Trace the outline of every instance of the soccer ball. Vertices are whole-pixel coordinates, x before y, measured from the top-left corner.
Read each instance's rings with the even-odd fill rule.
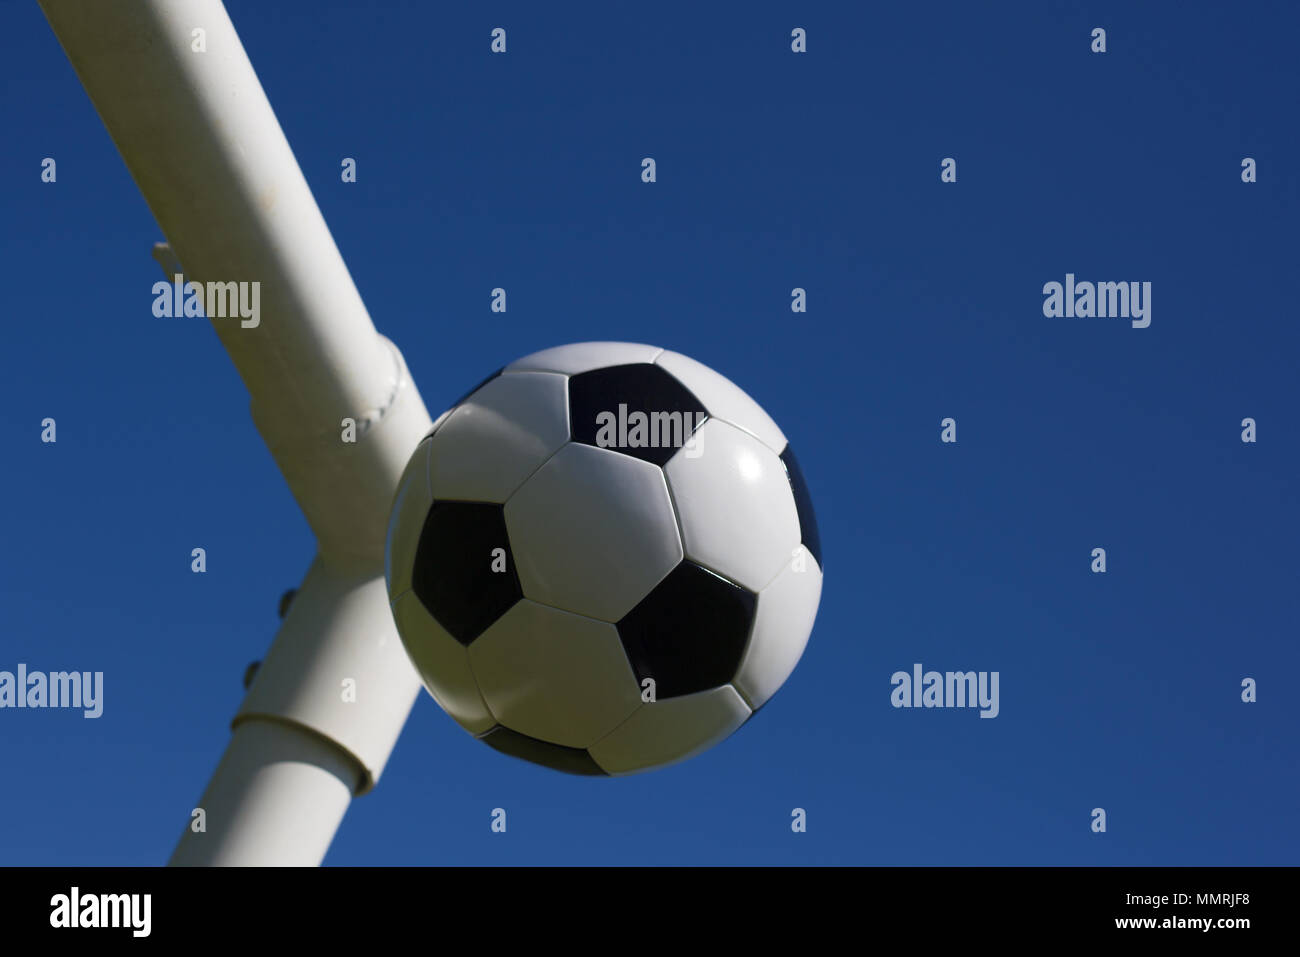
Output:
[[[387,535],[386,574],[393,614],[404,646],[433,697],[467,731],[501,752],[575,774],[620,775],[661,767],[695,755],[731,735],[782,686],[801,656],[812,628],[821,593],[821,548],[807,487],[785,436],[758,404],[723,376],[684,355],[645,345],[596,341],[553,348],[520,359],[489,377],[440,417],[409,461],[395,497]]]

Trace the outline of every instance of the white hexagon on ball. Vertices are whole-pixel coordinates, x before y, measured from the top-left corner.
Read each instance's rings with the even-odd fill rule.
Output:
[[[651,363],[663,352],[663,348],[643,344],[619,342],[587,342],[572,344],[546,349],[518,359],[505,367],[505,372],[530,371],[541,371],[574,375],[600,368],[635,363]]]
[[[448,633],[424,607],[414,592],[408,591],[392,603],[394,618],[405,648],[428,690],[445,712],[470,733],[481,735],[497,723],[479,691],[466,648]]]
[[[792,559],[777,577],[760,592],[751,636],[733,684],[753,710],[762,707],[790,676],[803,654],[814,623],[822,587],[822,572],[813,558],[805,553]]]
[[[704,405],[711,417],[725,421],[752,434],[779,455],[785,448],[787,440],[783,432],[755,400],[728,379],[707,366],[683,354],[664,349],[655,359],[655,363],[665,369],[692,392]]]
[[[624,721],[641,703],[639,687],[613,625],[563,611],[522,599],[469,645],[470,664],[483,697],[498,721],[511,729],[565,747],[586,748]]]
[[[656,466],[611,450],[571,442],[552,457],[505,504],[505,518],[523,594],[539,602],[612,623],[630,611],[684,556],[663,472]]]
[[[517,374],[501,374],[483,385],[452,412],[433,436],[429,464],[429,486],[434,500],[503,502],[540,466],[567,441],[569,435],[566,377],[551,373],[530,372]]]
[[[680,522],[686,556],[757,593],[775,577],[801,539],[798,513],[784,464],[775,452],[755,437],[724,421],[710,418],[695,435],[696,449],[680,449],[664,468]]]
[[[625,722],[589,748],[590,755],[607,774],[624,775],[684,761],[718,743],[736,731],[751,715],[751,710],[729,684],[718,688],[661,701],[645,703]]]

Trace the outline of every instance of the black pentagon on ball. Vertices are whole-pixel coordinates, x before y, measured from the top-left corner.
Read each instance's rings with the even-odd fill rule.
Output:
[[[724,685],[736,675],[748,641],[756,607],[755,593],[691,561],[682,561],[617,625],[622,644],[639,683],[650,677],[655,683],[656,700],[709,690]]]
[[[480,740],[502,753],[554,769],[578,775],[607,776],[606,772],[599,766],[585,749],[562,746],[548,742],[517,732],[502,725],[498,725],[479,736]]]
[[[662,467],[709,415],[702,403],[682,383],[661,367],[652,363],[635,363],[597,369],[571,376],[568,383],[571,436],[575,442],[613,449]],[[639,431],[637,413],[645,417]],[[607,441],[612,431],[615,442]]]
[[[780,457],[785,467],[794,497],[800,526],[802,543],[812,555],[820,568],[824,571],[819,533],[811,498],[804,475],[788,442]]]
[[[517,602],[522,594],[510,547],[502,505],[490,503],[439,501],[433,504],[426,518],[416,552],[412,578],[412,589],[428,612],[457,640],[467,646]],[[504,549],[504,555],[497,554],[496,549]]]

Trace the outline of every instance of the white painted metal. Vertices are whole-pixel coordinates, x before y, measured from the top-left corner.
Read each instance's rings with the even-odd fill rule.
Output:
[[[237,317],[210,319],[250,392],[253,418],[318,539],[320,552],[239,714],[228,750],[203,798],[207,832],[186,831],[173,864],[307,864],[320,862],[352,795],[377,781],[420,686],[405,655],[388,609],[383,578],[384,538],[389,505],[407,459],[432,423],[396,349],[376,332],[222,3],[212,0],[40,0],[47,18],[183,268],[187,281],[260,283],[260,321],[251,329]],[[357,442],[342,442],[342,419],[356,420]],[[343,701],[345,679],[355,682],[356,702]]]
[[[317,866],[322,860],[351,800],[356,782],[356,764],[328,741],[293,726],[269,722],[246,723],[235,729],[232,740],[198,806],[204,809],[206,834],[190,832],[178,845],[169,863],[173,866]]]

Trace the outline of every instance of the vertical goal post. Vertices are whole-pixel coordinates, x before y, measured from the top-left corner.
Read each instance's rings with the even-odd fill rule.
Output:
[[[318,541],[318,552],[234,721],[231,741],[197,807],[203,810],[204,829],[186,828],[170,863],[181,865],[319,865],[352,799],[376,783],[421,688],[389,612],[384,574],[384,548],[389,504],[409,457],[432,423],[397,347],[377,333],[222,3],[218,0],[39,0],[40,6],[189,281],[260,283],[260,319],[254,327],[229,317],[209,319],[250,393],[252,417]],[[356,443],[342,441],[344,418],[356,422]]]

